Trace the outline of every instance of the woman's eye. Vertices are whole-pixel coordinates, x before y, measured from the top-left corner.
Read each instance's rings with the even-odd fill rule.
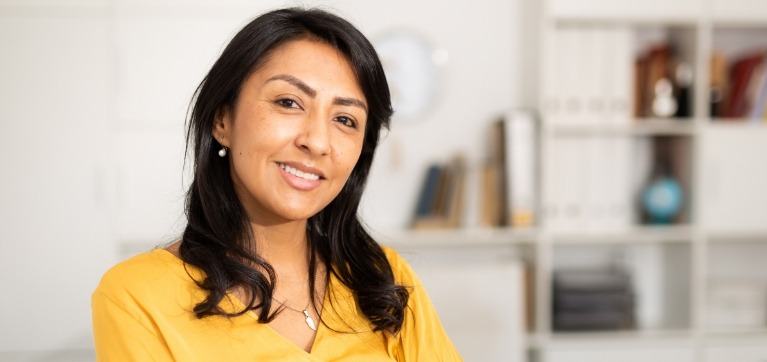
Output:
[[[344,116],[340,116],[335,119],[346,126],[353,128],[356,128],[356,124],[354,120],[348,117]]]
[[[275,102],[279,105],[285,108],[300,108],[300,107],[297,102],[291,99],[285,98],[281,99],[279,99]]]

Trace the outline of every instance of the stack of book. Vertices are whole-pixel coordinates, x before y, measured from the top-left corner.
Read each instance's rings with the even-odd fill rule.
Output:
[[[557,27],[546,44],[547,48],[543,65],[544,69],[542,86],[543,96],[542,112],[548,123],[567,126],[625,126],[631,123],[632,83],[631,77],[634,50],[632,48],[632,33],[628,26],[567,26]]]
[[[480,216],[480,225],[487,227],[512,227],[521,228],[533,226],[536,222],[537,206],[537,164],[538,146],[537,142],[538,126],[536,118],[530,111],[514,110],[506,113],[491,125],[488,146],[488,158],[482,170],[480,190],[481,203]]]
[[[631,279],[628,273],[622,270],[561,270],[554,273],[553,299],[553,330],[558,331],[584,331],[630,329],[635,327],[635,296],[632,290]]]
[[[463,203],[466,173],[465,161],[463,156],[459,155],[446,164],[434,163],[427,168],[416,204],[411,226],[414,229],[447,228],[455,228],[460,226],[463,213]]]
[[[555,137],[545,143],[545,151],[541,153],[543,169],[542,194],[547,195],[540,205],[538,219],[544,219],[548,230],[559,232],[620,232],[633,226],[635,205],[632,182],[634,171],[645,165],[643,159],[634,160],[633,138],[627,135],[602,134],[600,130],[624,129],[632,125],[632,73],[634,60],[633,31],[625,25],[591,26],[560,26],[552,33],[550,41],[545,43],[548,56],[544,59],[542,116],[548,129],[554,131]]]
[[[710,111],[712,117],[731,119],[751,119],[757,121],[767,121],[767,56],[765,50],[758,50],[736,58],[729,63],[722,52],[713,52],[711,64],[711,90]]]

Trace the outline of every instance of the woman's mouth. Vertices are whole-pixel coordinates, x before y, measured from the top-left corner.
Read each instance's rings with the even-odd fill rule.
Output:
[[[317,173],[303,171],[284,163],[276,162],[281,174],[288,184],[294,188],[303,191],[309,191],[319,186],[324,177]]]

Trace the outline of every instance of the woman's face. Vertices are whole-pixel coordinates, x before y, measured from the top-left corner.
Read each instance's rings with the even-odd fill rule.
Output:
[[[224,110],[214,124],[213,134],[220,143],[230,148],[228,156],[234,188],[251,221],[271,224],[297,220],[305,220],[319,212],[337,196],[350,175],[361,153],[367,116],[367,102],[350,65],[344,56],[334,48],[324,43],[312,40],[296,40],[285,43],[273,50],[264,64],[244,81],[234,108]]]

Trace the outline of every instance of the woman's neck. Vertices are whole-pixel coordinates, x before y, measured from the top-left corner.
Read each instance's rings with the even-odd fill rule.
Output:
[[[255,250],[251,250],[272,265],[279,277],[290,279],[305,279],[308,271],[308,243],[306,229],[306,220],[278,224],[264,225],[253,222],[251,224],[256,241]]]

